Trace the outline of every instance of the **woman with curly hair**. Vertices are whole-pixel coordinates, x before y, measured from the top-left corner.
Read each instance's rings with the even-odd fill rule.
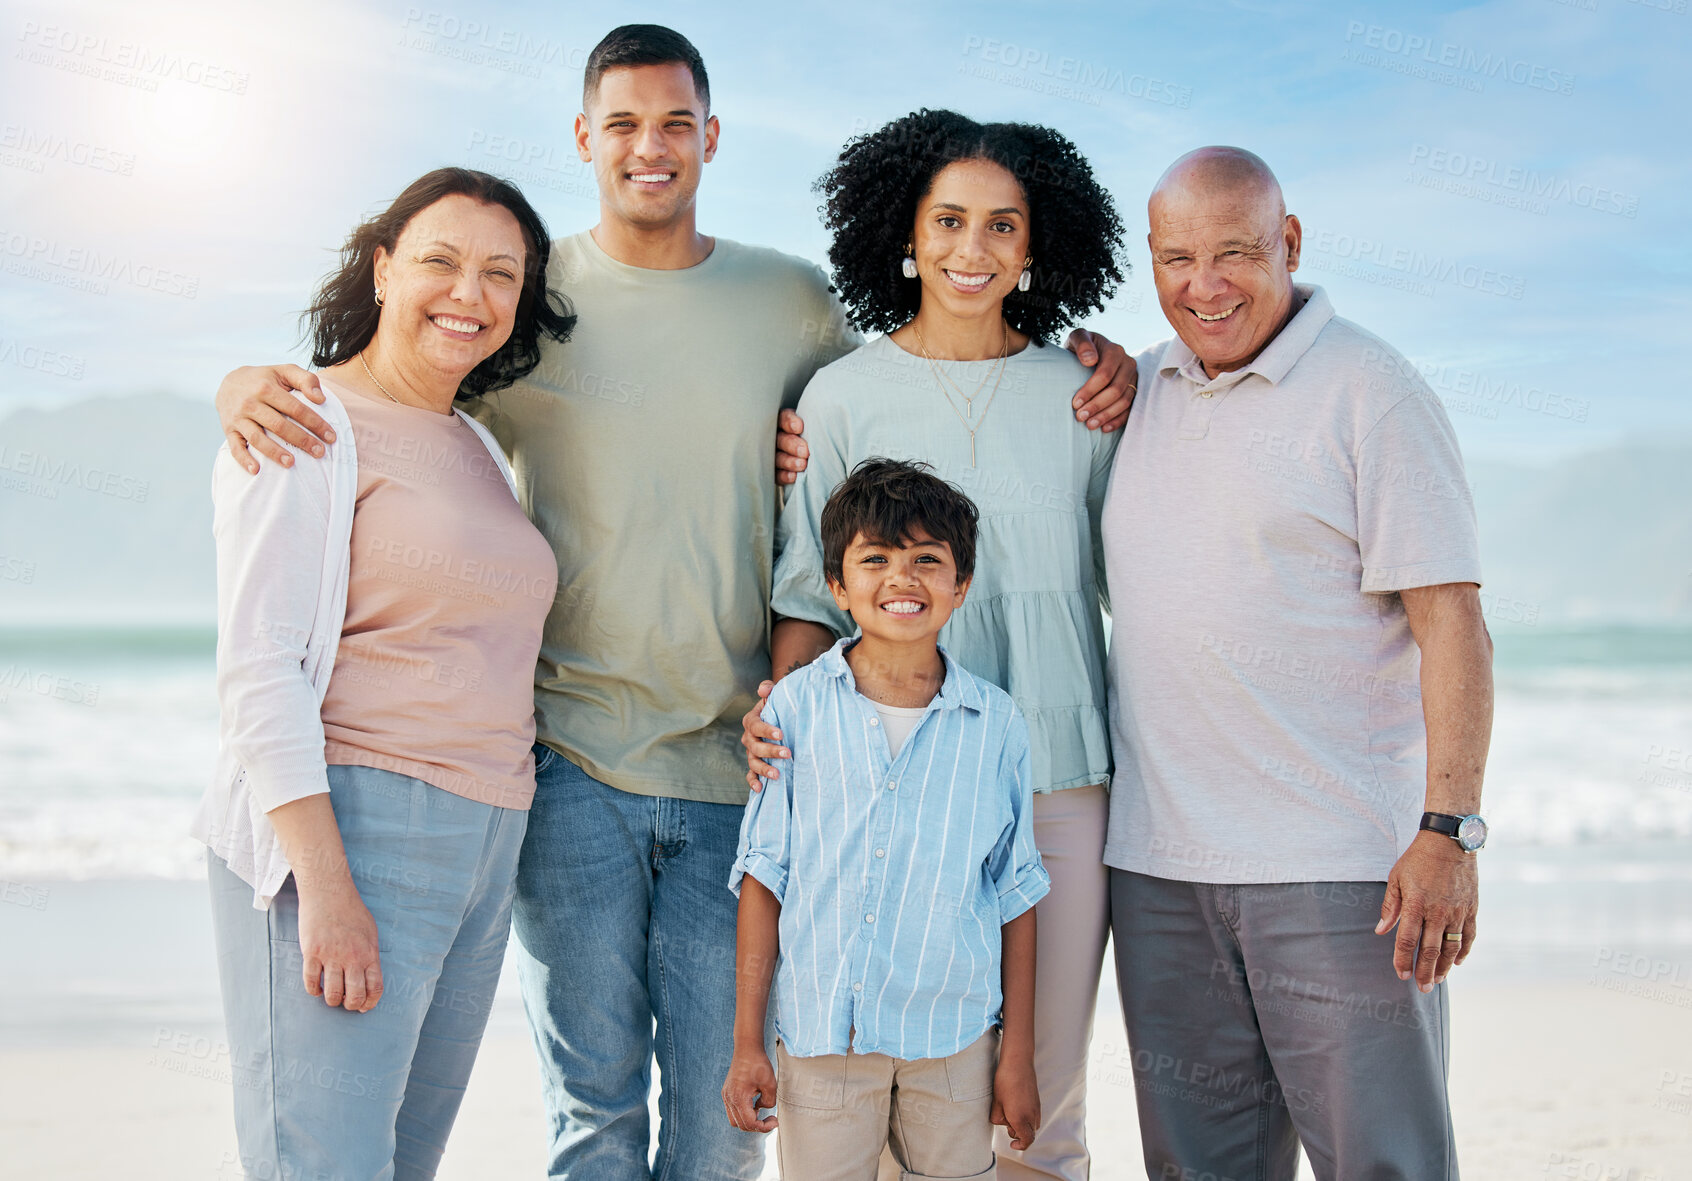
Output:
[[[1072,355],[1047,343],[1055,331],[1105,304],[1122,278],[1121,224],[1110,197],[1072,143],[1051,129],[1028,124],[981,124],[953,112],[921,110],[850,142],[821,181],[834,282],[857,328],[885,333],[814,375],[799,404],[811,457],[778,521],[772,650],[775,678],[804,665],[854,630],[824,583],[819,517],[831,490],[862,460],[874,456],[925,461],[975,500],[980,516],[974,585],[939,637],[954,660],[1012,694],[1027,720],[1033,753],[1036,839],[1053,885],[1040,906],[1033,1023],[1008,1023],[994,1085],[1012,1085],[1032,1060],[1042,1118],[1037,1137],[1008,1126],[996,1134],[1000,1178],[1085,1178],[1090,1165],[1083,1134],[1087,1052],[1108,927],[1108,879],[1102,860],[1110,760],[1105,691],[1102,552],[1097,530],[1117,438],[1048,413],[1053,399],[1074,388],[1084,372]],[[753,786],[776,773],[763,759],[789,756],[755,711],[746,720]],[[903,1150],[898,1104],[890,1114],[895,1154]],[[920,1175],[922,1162],[900,1158],[900,1167]],[[993,1122],[1008,1123],[996,1102]]]
[[[219,761],[192,828],[209,849],[207,860],[243,1173],[257,1177],[434,1177],[484,1030],[508,940],[517,865],[535,785],[533,673],[558,570],[550,545],[523,514],[512,473],[492,436],[457,407],[457,399],[510,385],[538,365],[542,338],[565,339],[575,321],[546,283],[550,236],[518,189],[485,173],[443,167],[416,180],[385,211],[356,228],[306,316],[334,439],[316,455],[292,449],[284,470],[251,477],[225,445],[213,464],[218,593]]]

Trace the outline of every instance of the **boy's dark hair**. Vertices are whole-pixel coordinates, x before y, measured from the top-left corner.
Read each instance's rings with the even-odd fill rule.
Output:
[[[960,582],[973,576],[978,516],[975,505],[960,489],[934,475],[930,464],[877,457],[863,460],[832,493],[823,510],[820,522],[825,576],[837,585],[843,582],[844,553],[860,533],[871,544],[906,545],[918,527],[950,548]]]
[[[677,63],[688,67],[705,114],[709,114],[710,98],[707,74],[701,55],[688,39],[668,27],[652,24],[630,24],[615,28],[605,36],[591,52],[585,64],[583,86],[583,111],[587,112],[597,92],[602,76],[608,69]]]
[[[1104,306],[1129,268],[1122,244],[1122,225],[1109,192],[1095,178],[1090,166],[1072,142],[1048,127],[1021,123],[979,123],[953,111],[923,109],[850,140],[814,188],[825,198],[824,223],[833,236],[829,254],[834,283],[854,325],[864,331],[892,332],[913,318],[920,304],[921,284],[903,276],[901,268],[919,204],[943,169],[956,161],[983,160],[1001,165],[1020,183],[1030,211],[1031,290],[1009,292],[1002,307],[1008,325],[1042,343],[1059,329]]]

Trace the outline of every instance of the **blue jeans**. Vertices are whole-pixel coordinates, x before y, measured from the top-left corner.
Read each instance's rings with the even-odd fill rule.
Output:
[[[253,908],[253,890],[214,855],[207,857],[213,918],[230,1052],[238,1142],[244,1174],[255,1181],[377,1181],[434,1177],[485,1029],[508,941],[515,871],[527,813],[467,799],[398,773],[357,766],[328,767],[331,802],[359,894],[376,922],[385,993],[367,1014],[332,1008],[303,989],[296,886],[290,876],[266,912]]]
[[[744,807],[629,794],[597,781],[548,747],[536,745],[537,791],[519,865],[515,919],[523,996],[543,1073],[551,1142],[548,1177],[590,1181],[752,1181],[762,1170],[764,1138],[730,1126],[719,1096],[732,1055],[737,901],[727,886]],[[654,1056],[662,1074],[658,1152],[650,1164],[648,1097]]]

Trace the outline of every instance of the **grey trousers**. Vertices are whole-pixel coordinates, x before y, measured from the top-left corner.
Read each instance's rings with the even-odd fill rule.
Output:
[[[1449,1036],[1445,985],[1426,995],[1393,971],[1391,935],[1374,935],[1385,887],[1384,882],[1315,882],[1228,886],[1177,881],[1111,869],[1111,899],[1118,980],[1130,1049],[1147,1177],[1153,1181],[1294,1181],[1300,1141],[1319,1181],[1457,1181],[1458,1172],[1447,1095]]]

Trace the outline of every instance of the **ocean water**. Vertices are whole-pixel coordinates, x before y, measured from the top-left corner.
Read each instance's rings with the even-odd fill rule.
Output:
[[[0,630],[0,881],[21,882],[91,879],[188,879],[202,874],[200,848],[183,834],[216,757],[214,633],[209,627]],[[1483,809],[1494,831],[1489,873],[1523,882],[1692,883],[1692,631],[1621,627],[1568,630],[1537,626],[1496,634],[1497,710]]]

